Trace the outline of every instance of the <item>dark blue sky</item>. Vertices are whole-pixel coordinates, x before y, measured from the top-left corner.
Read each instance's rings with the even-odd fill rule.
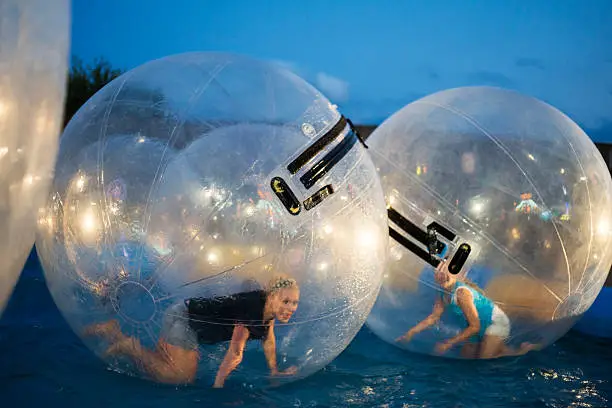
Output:
[[[447,88],[469,85],[495,85],[518,90],[540,98],[556,106],[593,133],[595,140],[608,133],[612,142],[612,0],[532,0],[526,1],[476,0],[369,0],[73,0],[73,37],[72,52],[87,62],[102,55],[119,68],[130,69],[151,59],[185,51],[208,50],[236,52],[279,61],[290,67],[322,91],[357,123],[378,123],[399,108],[418,97]]]

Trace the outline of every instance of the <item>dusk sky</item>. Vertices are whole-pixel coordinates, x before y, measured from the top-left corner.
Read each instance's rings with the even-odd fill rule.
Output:
[[[188,51],[221,51],[239,53],[278,61],[288,66],[319,89],[357,123],[379,123],[396,110],[419,97],[448,88],[470,85],[494,85],[517,90],[545,100],[563,111],[588,130],[595,141],[612,141],[612,0],[532,0],[526,1],[410,0],[308,0],[173,0],[73,0],[73,35],[72,54],[88,62],[97,57],[104,57],[118,68],[129,69],[155,58]]]

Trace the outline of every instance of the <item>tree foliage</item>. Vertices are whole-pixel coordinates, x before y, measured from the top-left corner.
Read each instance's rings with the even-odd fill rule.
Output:
[[[122,74],[121,70],[114,68],[105,58],[98,58],[88,65],[84,64],[82,60],[77,57],[73,57],[69,74],[64,116],[64,127],[72,117],[84,103],[107,84],[117,77]]]

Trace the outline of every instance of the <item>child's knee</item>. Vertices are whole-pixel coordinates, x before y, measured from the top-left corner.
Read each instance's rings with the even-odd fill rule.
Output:
[[[248,329],[245,326],[239,325],[235,327],[235,332],[234,336],[235,340],[240,341],[245,341],[248,339],[249,333]]]
[[[231,347],[228,351],[228,356],[231,363],[236,366],[242,362],[243,356],[243,348]]]

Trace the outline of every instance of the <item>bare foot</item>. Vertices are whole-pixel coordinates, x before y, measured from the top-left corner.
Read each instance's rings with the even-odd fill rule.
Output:
[[[125,338],[115,342],[110,346],[106,349],[105,354],[107,356],[116,356],[121,355],[128,354],[132,353],[135,348],[133,339],[129,338]]]
[[[279,377],[286,376],[292,376],[296,374],[297,372],[297,367],[295,366],[291,366],[285,370],[274,373],[273,376]]]
[[[520,352],[523,354],[525,354],[531,351],[534,351],[539,350],[542,348],[541,345],[531,343],[527,342],[522,342],[520,348]]]
[[[118,341],[124,337],[121,331],[118,321],[113,319],[109,321],[97,324],[93,324],[89,326],[87,326],[83,332],[83,336],[98,336],[103,337],[109,341],[114,342]]]

